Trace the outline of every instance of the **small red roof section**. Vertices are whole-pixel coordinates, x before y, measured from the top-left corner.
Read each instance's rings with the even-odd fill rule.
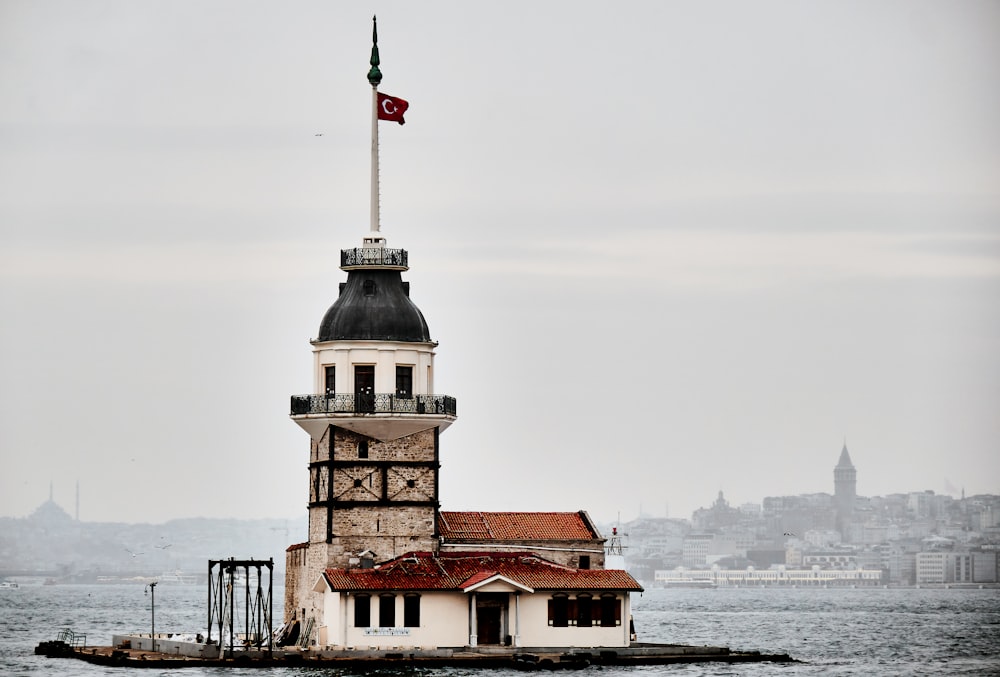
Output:
[[[515,541],[576,540],[592,540],[601,538],[584,512],[453,512],[441,511],[439,525],[440,535],[447,540],[457,541],[464,540],[486,541],[491,540]]]
[[[639,591],[644,590],[632,576],[621,570],[583,570],[562,566],[528,552],[512,553],[487,552],[477,553],[440,553],[437,557],[428,552],[412,552],[371,569],[326,569],[324,578],[331,591],[421,591],[444,590],[463,591],[493,576],[501,576],[519,585],[536,590]]]

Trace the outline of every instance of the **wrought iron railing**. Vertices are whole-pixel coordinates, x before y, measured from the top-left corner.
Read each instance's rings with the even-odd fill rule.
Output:
[[[370,266],[374,265],[398,267],[408,267],[408,251],[401,249],[395,249],[376,247],[358,248],[341,250],[341,267],[362,266]]]
[[[329,395],[295,395],[291,397],[291,415],[325,414],[333,413],[374,414],[384,413],[430,415],[446,415],[457,416],[457,402],[454,397],[439,395],[416,395],[405,397],[384,393],[338,393]]]

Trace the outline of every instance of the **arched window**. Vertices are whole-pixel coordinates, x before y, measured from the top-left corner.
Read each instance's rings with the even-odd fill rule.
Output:
[[[404,595],[404,627],[420,627],[420,595],[415,593],[409,593]]]
[[[395,603],[396,605],[395,595],[386,593],[379,596],[379,627],[388,628],[395,627]]]
[[[600,599],[600,623],[601,627],[614,627],[621,624],[621,603],[614,594],[603,594]]]
[[[354,626],[364,628],[371,627],[371,597],[367,594],[359,594],[354,597]]]
[[[569,601],[568,596],[564,593],[555,593],[549,601],[548,606],[548,625],[555,627],[568,627],[569,623]]]

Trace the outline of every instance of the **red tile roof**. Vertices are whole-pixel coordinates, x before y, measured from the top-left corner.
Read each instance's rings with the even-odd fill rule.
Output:
[[[527,552],[515,553],[484,552],[480,553],[441,553],[436,557],[426,551],[407,554],[371,569],[327,569],[323,575],[332,591],[414,591],[447,590],[462,591],[495,575],[500,575],[523,586],[538,590],[582,590],[643,591],[635,579],[623,570],[584,570],[565,567]]]
[[[441,511],[440,515],[439,528],[441,536],[447,540],[485,540],[524,541],[557,540],[591,540],[600,538],[583,512],[451,512]]]

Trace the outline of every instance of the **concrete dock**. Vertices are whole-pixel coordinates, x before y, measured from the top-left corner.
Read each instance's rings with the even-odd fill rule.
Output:
[[[318,650],[314,648],[286,648],[270,651],[254,649],[221,651],[209,644],[209,652],[168,652],[134,648],[131,642],[119,642],[117,646],[75,647],[60,641],[40,643],[34,653],[54,658],[70,658],[101,665],[160,669],[202,667],[299,667],[368,669],[402,667],[440,668],[444,667],[499,668],[530,670],[582,669],[593,665],[604,666],[648,665],[713,662],[730,663],[755,662],[796,662],[786,654],[764,654],[754,651],[735,651],[722,647],[657,644],[634,644],[627,648],[533,648],[529,649],[500,647],[420,648],[401,648],[397,651],[367,650]]]

